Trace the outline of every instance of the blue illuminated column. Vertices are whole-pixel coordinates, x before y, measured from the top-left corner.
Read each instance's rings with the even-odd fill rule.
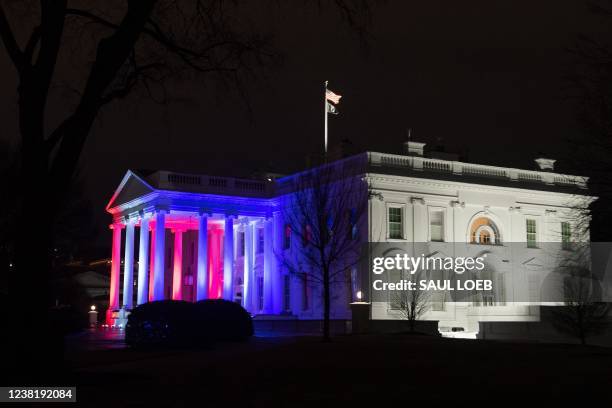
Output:
[[[209,283],[208,280],[208,218],[207,214],[201,214],[199,218],[198,241],[197,277],[196,299],[199,300],[209,299],[208,288]]]
[[[273,252],[275,255],[273,257],[271,276],[272,295],[273,301],[273,314],[281,314],[283,306],[282,302],[283,296],[283,282],[281,274],[281,269],[275,254],[280,254],[282,252],[283,238],[283,233],[284,221],[280,212],[275,212],[273,215]]]
[[[233,300],[233,275],[234,241],[234,233],[233,224],[234,216],[230,215],[226,215],[225,219],[224,240],[224,262],[223,285],[223,298],[229,300]]]
[[[141,217],[140,228],[139,253],[138,270],[138,282],[137,305],[140,305],[146,303],[148,299],[148,276],[147,271],[149,264],[149,219],[143,216]]]
[[[126,223],[126,235],[124,259],[124,270],[123,293],[123,309],[127,310],[131,310],[133,306],[133,277],[134,255],[134,232],[135,224],[134,220],[130,220],[128,219]]]
[[[264,222],[264,273],[263,277],[264,285],[264,291],[263,295],[264,301],[264,308],[263,313],[268,314],[274,313],[273,284],[273,274],[276,268],[275,267],[276,264],[273,249],[274,224],[272,218],[267,218]]]
[[[165,273],[164,269],[165,265],[165,211],[159,209],[155,214],[155,227],[154,231],[155,237],[154,265],[153,288],[153,301],[164,299],[164,277]]]
[[[244,300],[243,304],[245,308],[250,311],[257,311],[257,303],[255,299],[257,299],[254,272],[254,253],[253,236],[255,225],[248,220],[248,217],[244,224],[245,244],[244,267],[244,283],[243,292]]]

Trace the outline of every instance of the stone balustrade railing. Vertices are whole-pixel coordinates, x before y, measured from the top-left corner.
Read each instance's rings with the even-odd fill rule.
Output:
[[[551,185],[567,186],[581,188],[586,188],[587,184],[588,178],[584,177],[541,171],[535,171],[459,162],[428,158],[420,156],[409,156],[389,154],[374,152],[368,152],[368,162],[370,166],[392,167],[403,168],[418,171],[438,172],[460,176],[462,175],[474,177],[481,177],[523,182],[540,183]]]
[[[176,190],[184,190],[204,193],[252,196],[267,196],[273,193],[274,189],[274,183],[269,181],[259,180],[243,179],[227,177],[187,174],[163,171],[159,171],[153,176],[158,178],[158,184],[161,189]]]
[[[443,160],[416,156],[410,156],[371,152],[337,161],[332,166],[337,166],[349,175],[345,168],[349,167],[350,175],[368,171],[363,167],[369,165],[370,169],[378,167],[393,167],[403,169],[446,174],[458,176],[488,178],[527,183],[539,183],[567,187],[586,188],[588,179],[584,177],[541,171],[535,171]],[[172,190],[182,190],[205,193],[257,197],[270,197],[277,193],[290,189],[294,176],[287,177],[274,181],[270,181],[178,173],[165,171],[160,171],[150,176],[156,179],[158,188]],[[363,170],[355,169],[356,166]],[[367,156],[367,164],[364,162]]]

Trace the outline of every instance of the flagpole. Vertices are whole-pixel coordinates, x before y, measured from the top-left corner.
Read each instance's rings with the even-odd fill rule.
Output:
[[[327,155],[328,139],[328,114],[327,99],[326,95],[327,91],[328,81],[325,81],[324,98],[324,149],[324,153],[326,157]]]

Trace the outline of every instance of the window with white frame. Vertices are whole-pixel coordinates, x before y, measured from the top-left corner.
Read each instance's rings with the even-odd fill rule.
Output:
[[[292,230],[290,225],[289,224],[285,224],[284,228],[283,237],[283,249],[289,249],[291,246],[291,240]]]
[[[388,219],[387,223],[388,231],[388,237],[392,239],[403,239],[403,212],[401,207],[388,207]]]
[[[536,220],[534,219],[527,219],[526,222],[526,235],[527,247],[530,248],[537,248],[537,237]]]
[[[245,233],[244,231],[240,231],[239,233],[238,248],[239,256],[244,256],[245,254]]]
[[[444,241],[444,208],[431,208],[429,214],[430,241],[435,241],[440,242]]]
[[[258,228],[256,229],[257,233],[257,253],[263,253],[264,249],[264,229],[262,228]]]
[[[561,222],[561,236],[562,248],[565,249],[570,249],[571,247],[571,227],[569,222]]]
[[[501,245],[501,238],[498,227],[492,220],[487,217],[478,217],[471,223],[470,232],[470,241],[472,244],[487,245]]]

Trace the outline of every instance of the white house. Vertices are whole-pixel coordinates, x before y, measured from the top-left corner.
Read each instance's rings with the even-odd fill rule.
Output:
[[[549,253],[541,248],[543,243],[558,243],[562,246],[571,241],[588,241],[588,234],[578,228],[588,215],[587,208],[593,198],[587,195],[586,178],[554,173],[554,160],[537,158],[538,171],[462,163],[447,155],[443,158],[425,157],[423,143],[407,142],[402,155],[367,152],[338,161],[356,163],[358,171],[352,174],[368,186],[367,219],[358,235],[360,240],[400,246],[420,242],[431,256],[477,256],[487,253],[487,275],[497,283],[495,293],[459,301],[448,294],[437,293],[423,319],[439,320],[441,332],[457,328],[474,333],[480,321],[538,321],[538,304],[544,300],[532,290],[553,271]],[[264,316],[288,316],[299,319],[321,319],[320,291],[289,273],[279,260],[279,254],[287,251],[300,252],[299,240],[290,238],[297,232],[287,230],[283,214],[284,198],[292,192],[286,187],[293,176],[240,179],[158,171],[146,174],[128,171],[106,208],[112,216],[113,243],[109,310],[106,317],[109,324],[122,324],[125,313],[138,304],[164,299],[195,301],[208,298],[224,298],[239,302],[253,314]],[[367,266],[356,265],[345,285],[335,288],[331,315],[333,319],[350,319],[350,303],[357,300],[371,302],[371,320],[401,319],[391,299],[377,299],[372,295],[371,272]]]

